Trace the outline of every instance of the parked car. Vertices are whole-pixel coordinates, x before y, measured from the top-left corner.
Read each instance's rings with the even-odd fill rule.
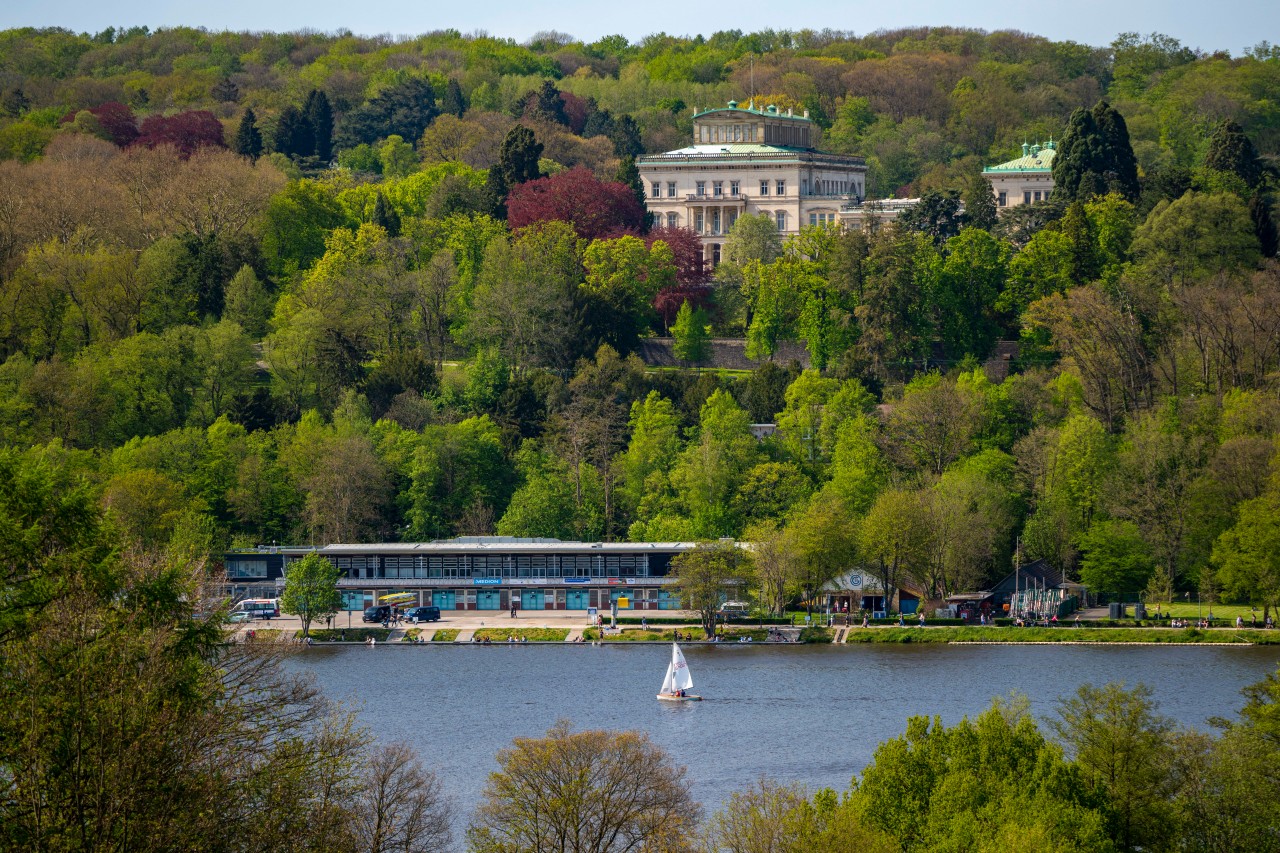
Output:
[[[247,623],[252,621],[254,617],[254,613],[247,611],[231,612],[227,618],[227,622],[232,624]]]
[[[439,621],[441,618],[441,612],[439,608],[434,606],[422,606],[408,609],[404,614],[404,620],[411,622],[426,622]]]
[[[362,621],[366,623],[380,623],[390,618],[393,608],[389,605],[375,605],[366,608],[363,614]]]

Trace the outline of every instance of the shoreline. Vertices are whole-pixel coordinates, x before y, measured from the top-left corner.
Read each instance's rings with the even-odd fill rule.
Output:
[[[1104,628],[1082,629],[1050,628],[995,628],[975,626],[971,627],[901,628],[827,628],[824,637],[806,641],[766,641],[740,642],[734,638],[715,642],[702,639],[680,639],[680,644],[686,646],[746,647],[795,647],[821,645],[849,646],[866,645],[1011,645],[1064,646],[1200,646],[1253,648],[1280,645],[1280,632],[1227,629]],[[626,639],[580,639],[572,635],[564,639],[533,639],[511,642],[495,639],[488,643],[473,641],[470,637],[418,642],[394,633],[370,646],[367,637],[354,639],[320,639],[307,646],[292,630],[256,629],[267,634],[251,639],[239,632],[230,642],[278,643],[307,648],[366,646],[371,647],[496,647],[547,646],[591,647],[610,646],[666,646],[674,641],[670,638]]]

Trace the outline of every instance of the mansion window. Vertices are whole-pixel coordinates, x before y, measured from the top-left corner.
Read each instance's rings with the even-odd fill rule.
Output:
[[[717,208],[712,211],[712,233],[717,234],[721,233],[721,211]]]
[[[656,181],[652,183],[651,187],[652,191],[651,194],[653,198],[660,198],[662,194],[661,191],[661,183]]]
[[[667,193],[668,197],[672,198],[676,197],[677,191],[677,185],[675,181],[667,181]]]
[[[723,197],[723,181],[713,181],[713,197]]]
[[[738,216],[738,212],[735,210],[731,210],[727,212],[726,233],[733,228],[735,222]]]
[[[1024,195],[1023,204],[1031,204],[1031,192],[1026,191],[1022,194]]]
[[[775,221],[777,230],[781,232],[786,230],[786,213],[782,211],[775,212]]]
[[[703,144],[754,142],[758,141],[758,133],[756,124],[737,124],[715,125],[702,124],[698,129],[698,141]]]
[[[760,180],[760,196],[769,196],[769,188],[770,188],[768,180]]]
[[[734,197],[738,197],[740,194],[740,182],[736,180],[730,182],[730,196]]]
[[[998,206],[1003,207],[1007,207],[1007,191],[1000,191],[998,195]]]
[[[666,216],[666,224],[668,228],[674,228],[678,227],[678,214],[674,213],[668,213]]]
[[[696,195],[701,197],[705,197],[706,193],[706,188],[705,181],[696,181],[695,186],[695,191]]]
[[[776,180],[776,196],[784,196],[786,192],[786,180]]]
[[[697,233],[703,233],[704,229],[704,213],[700,210],[695,213],[694,228]]]
[[[821,225],[834,224],[836,221],[836,215],[833,211],[832,213],[809,213],[809,225]]]

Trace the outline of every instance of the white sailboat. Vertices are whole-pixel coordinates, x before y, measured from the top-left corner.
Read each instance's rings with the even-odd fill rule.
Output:
[[[688,692],[693,686],[693,680],[686,661],[678,645],[673,643],[672,658],[668,666],[662,686],[656,698],[665,701],[701,701],[702,697]]]

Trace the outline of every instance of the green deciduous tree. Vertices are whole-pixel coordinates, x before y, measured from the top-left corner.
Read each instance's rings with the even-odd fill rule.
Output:
[[[904,735],[881,743],[861,777],[855,780],[855,797],[863,800],[864,815],[871,825],[892,835],[905,851],[954,849],[996,850],[1009,843],[1038,850],[1085,851],[1110,849],[1104,814],[1083,788],[1078,773],[1064,758],[1061,749],[1044,738],[1028,712],[1026,700],[1014,699],[1008,702],[997,701],[978,717],[947,728],[939,718],[911,717]]]
[[[560,722],[541,738],[517,738],[513,746],[498,752],[498,770],[489,775],[480,804],[467,830],[468,849],[474,853],[620,853],[644,849],[657,849],[679,853],[695,849],[700,807],[691,796],[683,767],[673,766],[671,757],[640,732],[571,731],[567,722]]]
[[[706,361],[710,354],[710,336],[708,332],[708,318],[704,309],[691,307],[689,302],[685,299],[678,312],[671,331],[674,340],[673,351],[677,359],[683,362],[696,365]]]
[[[1171,753],[1167,739],[1173,728],[1172,721],[1158,714],[1150,688],[1140,685],[1129,691],[1121,684],[1110,683],[1100,688],[1087,684],[1080,687],[1075,695],[1058,701],[1058,718],[1050,722],[1064,744],[1087,787],[1107,797],[1107,823],[1118,850],[1156,849],[1168,841],[1173,824],[1169,798],[1176,780],[1170,772]]]
[[[290,564],[285,574],[285,585],[280,597],[279,605],[282,612],[298,616],[302,624],[303,637],[308,636],[310,624],[314,621],[321,621],[337,612],[342,605],[342,595],[336,586],[343,573],[332,561],[310,552],[300,560]]]
[[[750,553],[728,541],[700,545],[673,558],[671,562],[671,572],[675,579],[674,584],[684,609],[698,612],[700,621],[707,637],[715,636],[718,612],[721,602],[727,598],[739,598],[744,590],[752,585],[754,566]]]

